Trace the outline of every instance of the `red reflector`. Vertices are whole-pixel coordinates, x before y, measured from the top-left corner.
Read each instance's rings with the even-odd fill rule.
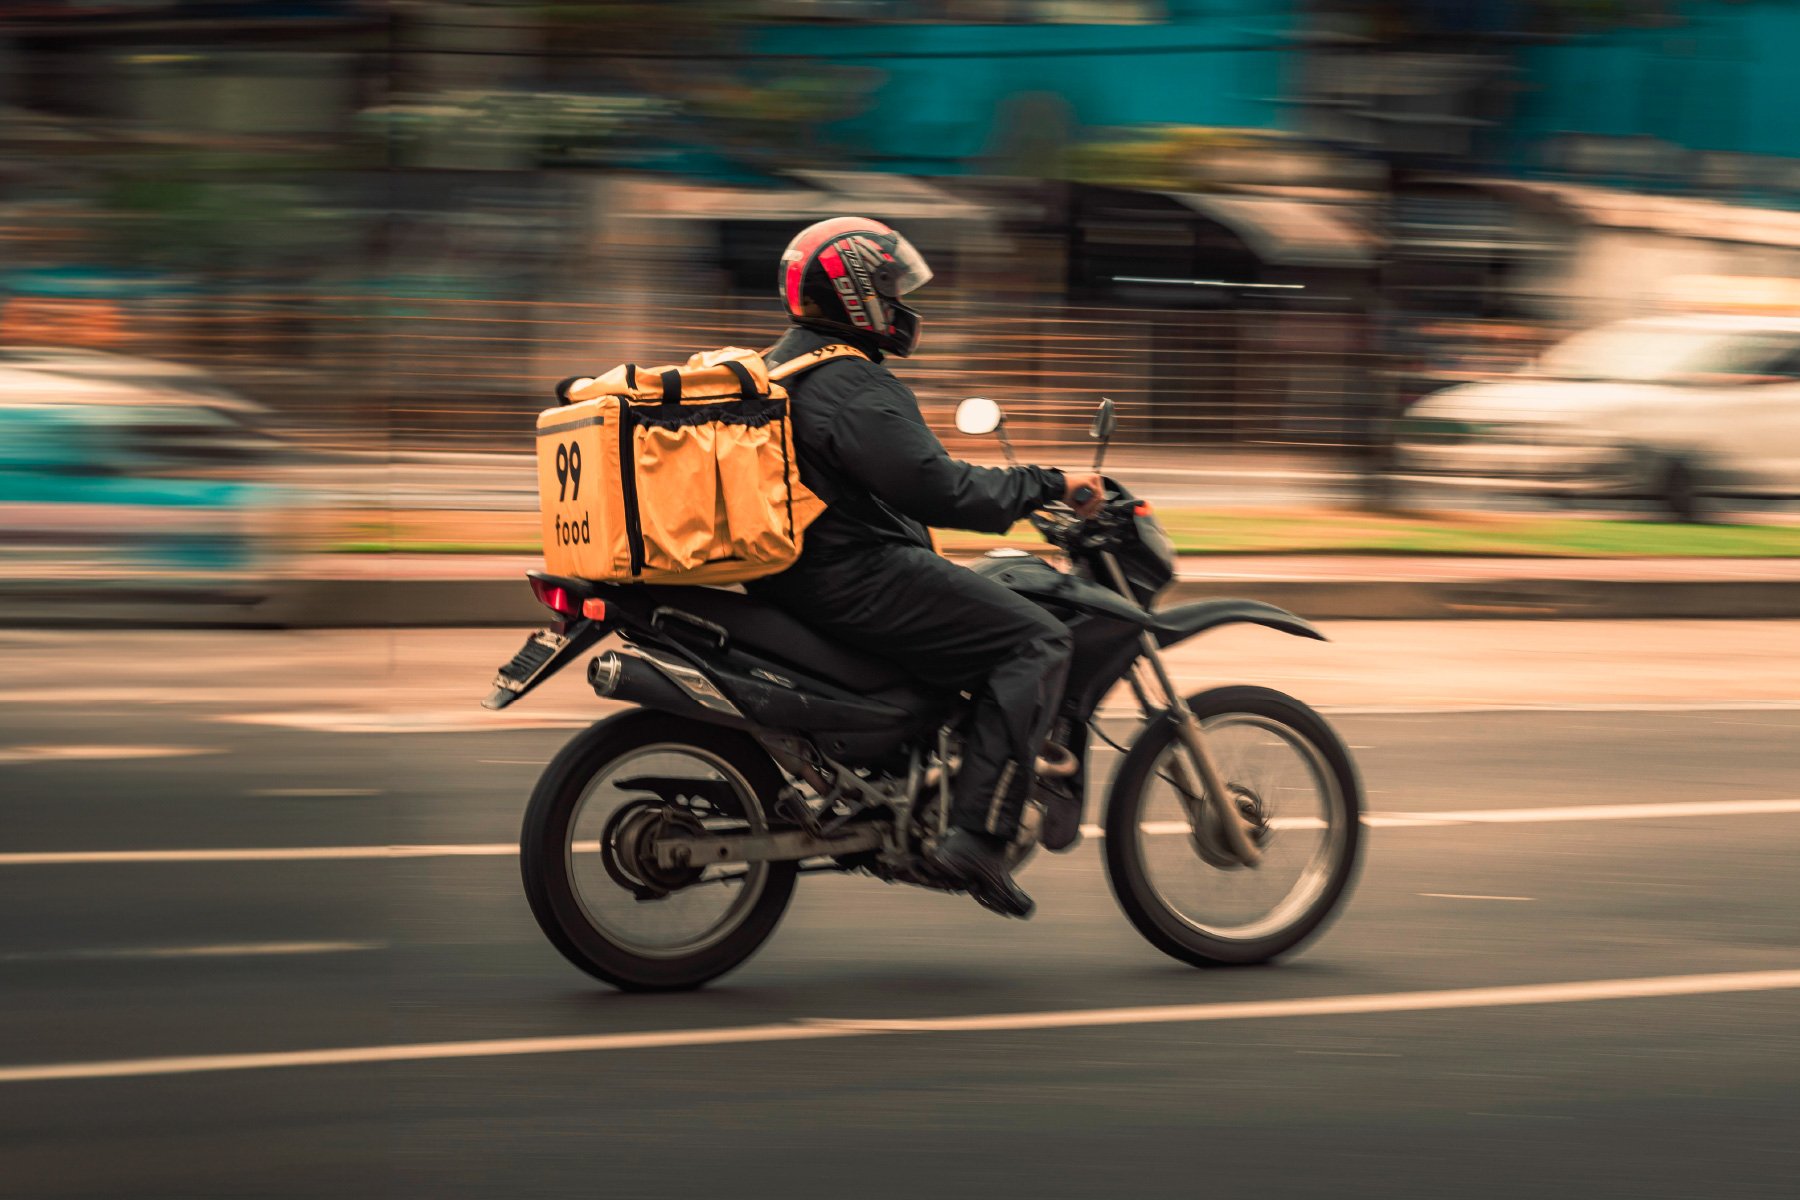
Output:
[[[604,620],[606,613],[606,605],[604,600],[596,598],[591,598],[584,601],[581,608],[582,615],[586,618],[597,621]]]
[[[532,578],[530,584],[535,596],[542,604],[561,615],[572,616],[578,611],[575,603],[563,587]]]
[[[1152,505],[1146,501],[1139,501],[1133,509],[1134,516],[1142,517],[1151,515],[1153,511]]]

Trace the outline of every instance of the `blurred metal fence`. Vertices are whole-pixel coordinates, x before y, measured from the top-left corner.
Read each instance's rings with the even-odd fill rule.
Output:
[[[769,299],[757,295],[704,304],[470,299],[450,295],[203,295],[131,303],[113,349],[194,363],[282,411],[289,427],[311,438],[335,443],[521,450],[535,413],[549,402],[554,381],[631,360],[647,365],[677,361],[695,350],[730,344],[765,346],[784,328]],[[979,300],[939,300],[925,308],[926,338],[918,358],[894,365],[918,393],[934,426],[947,429],[949,411],[963,395],[986,394],[1006,404],[1015,441],[1035,446],[1077,441],[1099,396],[1119,402],[1121,445],[1221,445],[1331,448],[1354,444],[1374,403],[1377,372],[1360,316],[1345,313],[1163,310],[1113,307],[1023,306]]]

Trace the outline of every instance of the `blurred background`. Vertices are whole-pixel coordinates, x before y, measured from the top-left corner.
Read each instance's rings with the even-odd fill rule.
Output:
[[[340,558],[295,565],[294,554],[442,549],[528,553],[534,537],[526,434],[552,380],[627,360],[662,363],[719,343],[767,344],[778,333],[770,266],[794,230],[823,215],[860,212],[901,226],[936,265],[925,350],[904,372],[941,428],[953,401],[975,391],[1005,399],[1016,437],[1043,458],[1073,453],[1086,412],[1102,392],[1121,402],[1123,442],[1198,471],[1166,498],[1184,506],[1470,510],[1569,507],[1689,519],[1763,511],[1800,488],[1799,135],[1790,119],[1800,11],[1784,2],[1141,0],[695,0],[682,3],[28,2],[0,16],[0,385],[4,536],[40,585],[202,584],[222,616],[250,607],[269,569],[341,575]],[[1512,529],[1523,545],[1562,545],[1536,527]],[[1619,545],[1655,553],[1657,533],[1638,531]]]
[[[0,1197],[688,1195],[726,1185],[744,1195],[1303,1196],[1791,1197],[1796,1174],[1794,972],[1800,689],[1800,4],[1792,0],[682,0],[554,3],[411,0],[0,0]],[[1083,467],[1097,399],[1120,405],[1109,471],[1153,503],[1184,557],[1169,600],[1255,596],[1325,622],[1327,646],[1239,628],[1170,655],[1182,687],[1267,682],[1327,711],[1368,783],[1370,865],[1341,922],[1304,956],[1266,971],[1193,973],[1136,939],[1105,892],[1096,842],[1029,867],[1037,920],[1003,924],[962,900],[855,879],[808,880],[770,947],[711,991],[647,1001],[590,988],[539,936],[518,890],[517,819],[536,776],[570,734],[609,712],[572,669],[503,714],[478,709],[494,670],[544,616],[520,576],[539,560],[532,425],[559,378],[778,337],[775,258],[800,227],[839,213],[891,221],[930,257],[921,354],[895,366],[955,453],[999,462],[994,441],[957,438],[949,414],[970,393],[1000,399],[1026,458]],[[716,1026],[1298,999],[1672,976],[1664,998],[1253,1021],[696,1046],[678,1039]],[[406,1045],[674,1030],[663,1049],[412,1061]],[[351,1047],[334,1067],[196,1069],[193,1058]],[[953,556],[996,543],[954,534]]]

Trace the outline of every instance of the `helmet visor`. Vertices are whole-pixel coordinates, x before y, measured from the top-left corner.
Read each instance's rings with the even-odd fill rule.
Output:
[[[931,280],[934,274],[924,258],[904,236],[895,231],[893,235],[894,245],[891,251],[894,261],[891,265],[892,295],[903,296],[915,290]]]

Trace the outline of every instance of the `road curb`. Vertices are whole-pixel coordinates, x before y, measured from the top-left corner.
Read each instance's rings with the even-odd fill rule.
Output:
[[[1641,581],[1520,578],[1472,581],[1189,579],[1174,583],[1161,602],[1166,605],[1222,597],[1262,600],[1314,619],[1484,619],[1657,618],[1732,619],[1800,618],[1800,581]],[[318,580],[292,583],[243,615],[246,623],[294,628],[423,627],[542,624],[545,614],[521,580]]]

